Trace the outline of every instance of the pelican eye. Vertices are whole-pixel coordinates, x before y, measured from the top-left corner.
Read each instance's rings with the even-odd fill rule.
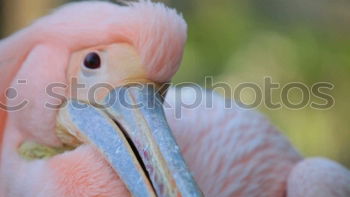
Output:
[[[101,59],[99,54],[95,52],[92,52],[88,53],[85,57],[84,62],[84,66],[89,69],[97,69],[101,67]]]

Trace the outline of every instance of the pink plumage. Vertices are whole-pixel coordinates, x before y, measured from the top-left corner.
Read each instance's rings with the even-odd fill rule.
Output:
[[[147,74],[147,78],[156,82],[165,82],[170,80],[177,70],[181,60],[186,37],[186,24],[179,14],[161,4],[148,1],[141,1],[124,7],[102,2],[89,2],[68,4],[50,15],[39,20],[31,26],[0,42],[0,92],[4,92],[11,85],[20,91],[19,99],[6,101],[10,105],[24,99],[31,101],[28,107],[20,111],[7,113],[1,110],[0,133],[5,133],[1,149],[0,180],[0,195],[4,197],[38,196],[66,197],[83,196],[131,196],[123,182],[94,147],[90,145],[83,145],[73,150],[55,156],[49,159],[30,161],[23,160],[17,153],[18,146],[25,140],[29,139],[43,144],[58,146],[62,144],[54,133],[57,111],[46,109],[42,102],[61,103],[47,95],[44,88],[49,84],[55,82],[66,83],[65,72],[70,53],[83,48],[115,42],[125,42],[135,47],[139,54]],[[232,101],[233,107],[229,109],[225,108],[226,100],[211,91],[201,90],[201,96],[205,98],[212,96],[213,107],[206,107],[206,100],[193,110],[178,106],[179,100],[190,103],[197,97],[189,88],[177,89],[170,88],[165,101],[169,105],[165,107],[166,116],[175,137],[194,176],[205,196],[252,197],[315,197],[324,196],[345,197],[350,196],[350,172],[340,165],[325,159],[303,159],[284,136],[261,114],[236,107]],[[15,82],[19,79],[28,79],[28,85],[23,87]],[[6,100],[3,95],[0,100],[3,104]],[[175,115],[180,112],[181,118]],[[175,93],[182,90],[182,94]]]
[[[342,166],[326,159],[309,159],[303,160],[302,156],[294,149],[290,143],[263,115],[251,110],[241,109],[231,100],[232,107],[227,110],[227,100],[212,91],[203,90],[199,96],[191,87],[177,90],[171,89],[165,102],[172,107],[166,108],[167,117],[187,161],[196,179],[207,196],[248,197],[315,197],[321,196],[338,197],[345,197],[350,195],[350,172]],[[184,107],[178,108],[180,101],[189,104],[193,103],[197,98],[205,98],[198,107],[193,109]],[[207,107],[208,100],[212,100],[212,107]],[[176,114],[181,114],[181,118],[176,118]],[[176,94],[176,90],[182,92]]]

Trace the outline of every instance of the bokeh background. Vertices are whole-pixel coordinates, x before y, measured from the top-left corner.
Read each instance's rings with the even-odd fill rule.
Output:
[[[258,109],[268,115],[273,123],[279,127],[305,156],[325,156],[338,161],[345,165],[350,167],[350,75],[350,1],[345,0],[203,0],[165,0],[164,2],[182,12],[189,25],[189,37],[182,66],[174,79],[174,83],[189,82],[194,82],[204,85],[205,76],[214,76],[214,82],[227,82],[233,87],[242,82],[253,82],[262,85],[265,76],[270,76],[273,81],[282,85],[292,82],[303,82],[309,87],[318,82],[329,82],[335,85],[334,89],[328,92],[335,98],[335,105],[329,110],[318,110],[308,107],[298,110],[290,110],[285,107],[275,110],[271,110],[261,105]],[[0,33],[1,39],[28,25],[35,19],[50,12],[56,7],[69,1],[67,0],[0,0]],[[297,102],[300,97],[300,92],[296,90],[290,92],[289,96]],[[254,97],[254,93],[246,90],[243,97],[248,102]],[[280,102],[280,90],[275,90],[272,97],[274,102]]]

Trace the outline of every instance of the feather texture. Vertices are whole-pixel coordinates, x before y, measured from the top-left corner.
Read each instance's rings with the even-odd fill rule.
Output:
[[[284,197],[287,178],[292,168],[297,162],[301,160],[301,157],[290,144],[288,140],[277,131],[264,116],[254,111],[241,109],[232,101],[227,100],[213,92],[204,90],[198,94],[191,88],[182,88],[177,90],[171,89],[165,101],[173,107],[165,108],[169,123],[189,165],[191,170],[203,191],[206,196],[225,196],[238,197],[242,196],[257,197]],[[179,102],[185,104],[189,104],[193,103],[202,97],[200,105],[192,109],[183,107],[179,110]],[[179,113],[181,110],[181,118],[176,118],[175,113]],[[230,102],[232,107],[228,109],[224,105]],[[212,107],[207,107],[208,101],[212,102]]]

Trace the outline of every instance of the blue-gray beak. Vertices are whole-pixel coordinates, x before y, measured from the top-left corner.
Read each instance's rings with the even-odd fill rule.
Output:
[[[69,100],[65,108],[60,112],[61,124],[66,128],[70,135],[75,136],[80,142],[94,144],[99,149],[106,159],[122,179],[132,195],[136,197],[156,196],[173,197],[196,197],[202,195],[189,170],[184,160],[168,125],[163,109],[162,97],[156,91],[153,85],[131,85],[117,88],[111,91],[105,99],[103,106],[95,106],[87,104],[74,100]]]

